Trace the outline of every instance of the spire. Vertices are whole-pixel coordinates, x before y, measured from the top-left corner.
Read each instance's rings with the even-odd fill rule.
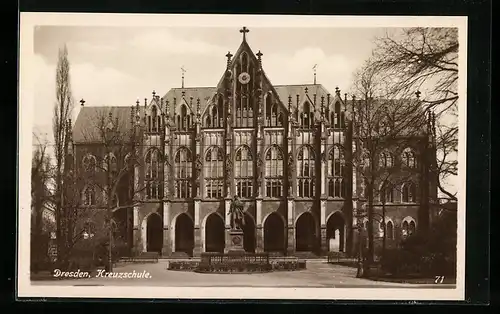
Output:
[[[321,119],[324,123],[325,120],[325,102],[324,104],[325,98],[323,94],[321,97],[321,105],[320,109]]]
[[[227,54],[226,53],[227,61],[227,69],[229,69],[230,68],[231,58],[233,56],[230,52],[229,50]]]
[[[182,75],[182,79],[181,88],[184,88],[184,84],[185,74],[186,71],[183,65],[181,68]]]
[[[244,25],[242,29],[240,29],[240,33],[244,34],[243,35],[243,41],[246,41],[246,33],[250,32],[249,31]]]
[[[257,54],[256,54],[259,64],[260,67],[262,67],[262,57],[263,53],[259,50]]]
[[[136,113],[135,113],[136,115],[136,124],[139,124],[140,116],[140,103],[139,98],[137,98],[136,103],[136,111],[135,109]]]
[[[315,64],[312,69],[313,69],[314,75],[314,83],[316,86],[316,72],[317,64]]]

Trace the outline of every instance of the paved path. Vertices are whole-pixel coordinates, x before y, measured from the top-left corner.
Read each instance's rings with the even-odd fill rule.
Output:
[[[133,272],[140,273],[144,271],[149,272],[151,279],[88,278],[90,279],[37,281],[32,281],[32,285],[60,285],[83,286],[145,286],[188,287],[192,286],[205,287],[281,287],[311,287],[346,288],[350,287],[363,288],[453,288],[455,285],[427,285],[395,283],[367,280],[369,279],[356,278],[356,269],[350,267],[329,264],[324,260],[307,260],[307,270],[248,274],[206,274],[184,271],[171,271],[167,270],[168,261],[162,260],[155,264],[132,264],[116,267],[113,272]]]

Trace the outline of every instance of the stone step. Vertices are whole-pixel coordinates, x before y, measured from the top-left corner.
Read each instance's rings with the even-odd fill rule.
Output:
[[[321,256],[316,254],[316,253],[308,251],[303,251],[305,252],[295,252],[293,255],[299,258],[304,259],[309,259],[324,258]]]
[[[174,252],[167,258],[176,259],[189,259],[191,256],[184,252]]]
[[[148,258],[155,259],[159,258],[159,253],[157,252],[141,252],[138,257],[141,258]]]

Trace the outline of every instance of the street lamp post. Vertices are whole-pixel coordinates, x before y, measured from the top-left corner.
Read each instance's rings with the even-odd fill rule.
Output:
[[[357,272],[356,277],[360,278],[364,276],[364,272],[363,253],[363,244],[364,240],[363,233],[363,228],[362,219],[363,215],[357,211],[356,216],[356,227],[358,231],[358,255],[357,268]]]

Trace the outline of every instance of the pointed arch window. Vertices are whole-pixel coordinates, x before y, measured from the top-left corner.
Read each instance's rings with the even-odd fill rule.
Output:
[[[236,108],[236,127],[253,127],[253,120],[254,114],[252,96],[247,90],[248,89],[247,85],[242,85],[242,92],[237,99]]]
[[[394,229],[392,221],[388,221],[386,225],[386,237],[387,239],[392,240],[394,237],[393,231]]]
[[[312,112],[310,103],[307,100],[303,105],[302,111],[300,114],[300,127],[306,129],[308,129],[312,127],[314,123],[314,117],[313,112]]]
[[[410,148],[406,148],[403,152],[401,157],[402,159],[403,166],[404,166],[408,168],[416,168],[416,156],[415,152],[411,149]]]
[[[266,151],[265,158],[265,170],[266,192],[266,197],[274,197],[278,198],[283,196],[283,154],[281,150],[277,145],[273,145]]]
[[[222,96],[219,95],[217,98],[217,102],[212,104],[207,108],[204,121],[204,127],[209,128],[222,128],[223,126],[223,101]]]
[[[222,148],[214,146],[207,149],[205,155],[205,174],[204,172],[205,181],[206,197],[216,199],[222,198],[223,194],[224,178],[224,154]]]
[[[299,197],[303,197],[310,198],[314,197],[315,191],[315,154],[312,148],[308,146],[304,146],[300,148],[297,157],[297,172],[298,194]]]
[[[182,147],[177,150],[174,160],[175,168],[175,196],[178,198],[190,198],[191,196],[192,185],[191,181],[192,177],[192,157],[191,152],[187,147]]]
[[[161,199],[161,181],[160,174],[161,164],[160,151],[155,148],[149,150],[146,154],[145,159],[145,179],[146,199]]]
[[[182,104],[180,108],[180,112],[178,116],[177,117],[177,125],[178,129],[182,131],[186,131],[190,128],[191,122],[191,115],[187,113],[187,108],[185,104]]]
[[[244,145],[237,149],[235,156],[235,179],[236,183],[237,195],[243,198],[248,198],[253,196],[253,160],[251,152],[248,146]]]
[[[334,108],[334,112],[332,112],[332,117],[334,128],[344,128],[345,126],[345,112],[341,109],[341,105],[340,102],[337,101],[335,104]]]
[[[161,122],[161,117],[159,113],[158,114],[158,109],[156,105],[152,105],[150,115],[148,115],[147,120],[147,131],[151,133],[159,133],[161,130],[162,123]]]
[[[390,152],[386,151],[383,151],[379,156],[379,167],[382,168],[390,168],[394,166],[394,160],[393,156]]]
[[[410,181],[403,184],[402,189],[402,202],[409,203],[415,203],[416,201],[416,187],[414,183]]]
[[[392,203],[394,200],[394,187],[391,182],[390,182],[386,180],[381,185],[379,195],[379,199],[381,203]]]
[[[114,173],[118,171],[117,159],[115,155],[111,152],[107,154],[106,154],[103,160],[103,163],[102,168],[104,171],[108,171],[108,168],[110,172]]]
[[[266,126],[271,127],[283,126],[283,114],[279,107],[279,104],[273,100],[273,96],[270,92],[266,97]]]
[[[328,195],[331,197],[344,198],[346,193],[345,174],[346,170],[344,153],[343,152],[343,148],[339,145],[335,145],[330,151],[328,159]]]
[[[86,172],[94,172],[96,169],[97,164],[95,155],[90,154],[88,154],[83,157],[83,162],[82,160],[83,167]]]
[[[96,191],[95,186],[91,185],[85,187],[83,195],[83,202],[84,206],[92,206],[96,205]]]
[[[415,232],[416,226],[414,219],[410,217],[409,219],[405,219],[402,224],[402,233],[403,237],[406,237],[411,235]]]

